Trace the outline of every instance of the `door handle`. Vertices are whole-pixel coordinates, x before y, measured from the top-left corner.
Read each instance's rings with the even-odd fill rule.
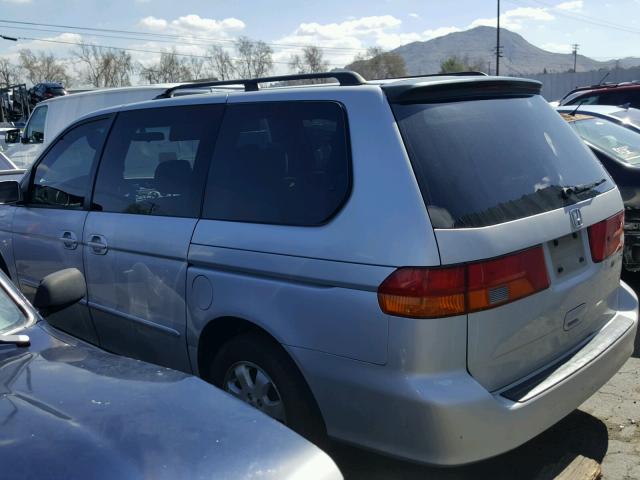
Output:
[[[90,240],[86,243],[92,250],[94,254],[101,255],[105,255],[108,250],[108,245],[106,240],[104,236],[100,235],[95,235],[90,235]]]
[[[63,231],[58,240],[62,241],[65,249],[75,250],[77,248],[78,244],[77,236],[71,231]]]

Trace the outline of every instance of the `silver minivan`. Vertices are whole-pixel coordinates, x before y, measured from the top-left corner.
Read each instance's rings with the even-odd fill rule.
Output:
[[[540,84],[529,80],[471,75],[439,76],[367,82],[352,72],[331,72],[339,83],[258,89],[259,82],[300,80],[303,76],[237,81],[244,89],[121,106],[88,115],[65,130],[43,152],[21,184],[0,183],[0,247],[2,267],[29,297],[42,277],[65,266],[79,268],[89,283],[86,301],[61,317],[58,327],[113,352],[196,373],[313,439],[328,436],[399,457],[441,465],[465,464],[508,451],[553,425],[599,389],[632,354],[638,319],[638,298],[620,279],[624,208],[618,189],[590,151],[540,95]]]

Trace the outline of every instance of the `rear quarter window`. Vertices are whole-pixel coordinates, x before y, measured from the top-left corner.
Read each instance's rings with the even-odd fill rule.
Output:
[[[350,187],[350,160],[346,119],[342,106],[334,102],[309,102],[272,102],[228,105],[222,123],[208,180],[203,211],[203,218],[223,220],[301,226],[321,225],[330,219],[340,208],[348,195]]]

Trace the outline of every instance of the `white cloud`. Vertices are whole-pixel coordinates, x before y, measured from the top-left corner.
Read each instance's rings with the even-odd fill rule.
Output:
[[[162,30],[166,28],[168,24],[166,20],[154,17],[155,16],[149,16],[144,18],[139,21],[139,26],[145,28],[152,30]]]
[[[525,21],[549,21],[554,20],[554,16],[547,11],[549,10],[545,8],[523,7],[505,11],[504,13],[500,15],[501,28],[505,28],[511,30],[521,30]],[[496,26],[496,17],[491,18],[482,18],[474,20],[469,26],[468,28],[473,28],[479,26]]]
[[[140,27],[155,31],[164,31],[170,33],[189,36],[205,34],[219,36],[227,36],[227,34],[238,32],[244,29],[246,25],[243,21],[233,17],[219,20],[201,17],[196,14],[189,14],[170,21],[166,19],[149,16],[141,19],[138,24]]]
[[[561,3],[555,6],[555,8],[559,10],[572,11],[577,11],[582,10],[584,4],[583,0],[572,0],[574,1],[569,1]]]
[[[45,50],[49,51],[52,50],[66,50],[70,48],[74,48],[74,44],[83,43],[83,38],[81,34],[66,32],[59,35],[51,37],[43,37],[42,40],[34,40],[26,42],[20,42],[19,47],[20,49]]]
[[[400,26],[402,21],[390,15],[372,16],[349,20],[339,23],[322,24],[316,23],[304,23],[299,26],[293,35],[310,36],[316,36],[320,38],[333,39],[348,36],[360,36],[374,34],[382,32],[386,29]]]
[[[245,23],[239,19],[233,18],[227,18],[219,21],[214,19],[206,18],[201,17],[195,14],[190,14],[171,21],[171,26],[176,29],[194,33],[208,33],[217,34],[226,33],[230,31],[239,31],[245,28]]]
[[[412,18],[417,19],[421,18],[419,14],[415,13],[409,13],[408,16]]]

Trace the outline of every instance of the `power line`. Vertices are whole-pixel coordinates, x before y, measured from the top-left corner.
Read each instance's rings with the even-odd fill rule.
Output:
[[[71,25],[63,25],[0,19],[0,23],[18,25],[22,25],[63,29],[62,33],[66,30],[73,30],[90,32],[118,33],[128,35],[133,35],[156,38],[172,38],[177,40],[190,39],[202,40],[211,43],[224,43],[232,45],[236,42],[234,39],[189,35],[180,35],[165,33],[135,31],[131,30],[124,30],[77,26]],[[367,48],[337,47],[322,47],[315,45],[304,45],[270,42],[263,42],[272,47],[287,49],[298,49],[313,46],[323,50],[331,51],[366,52]],[[90,34],[97,36],[102,36],[95,33]],[[59,30],[54,30],[54,32],[62,32]],[[110,37],[114,39],[119,37]]]
[[[618,31],[622,31],[629,33],[640,34],[640,30],[638,29],[620,24],[577,13],[571,13],[564,11],[559,11],[552,5],[539,0],[529,0],[548,9],[553,9],[553,14],[572,20]],[[532,3],[520,0],[505,0],[508,2],[515,5],[531,7]]]
[[[51,43],[72,45],[79,46],[95,47],[115,50],[137,52],[142,53],[165,54],[169,53],[171,55],[194,58],[210,59],[210,56],[173,52],[143,49],[133,48],[129,48],[95,44],[87,43],[58,40],[38,38],[28,37],[17,37],[18,40],[27,40]],[[289,62],[274,61],[271,63],[289,65]],[[331,64],[329,66],[342,68],[345,65]],[[237,58],[232,60],[238,60]]]

